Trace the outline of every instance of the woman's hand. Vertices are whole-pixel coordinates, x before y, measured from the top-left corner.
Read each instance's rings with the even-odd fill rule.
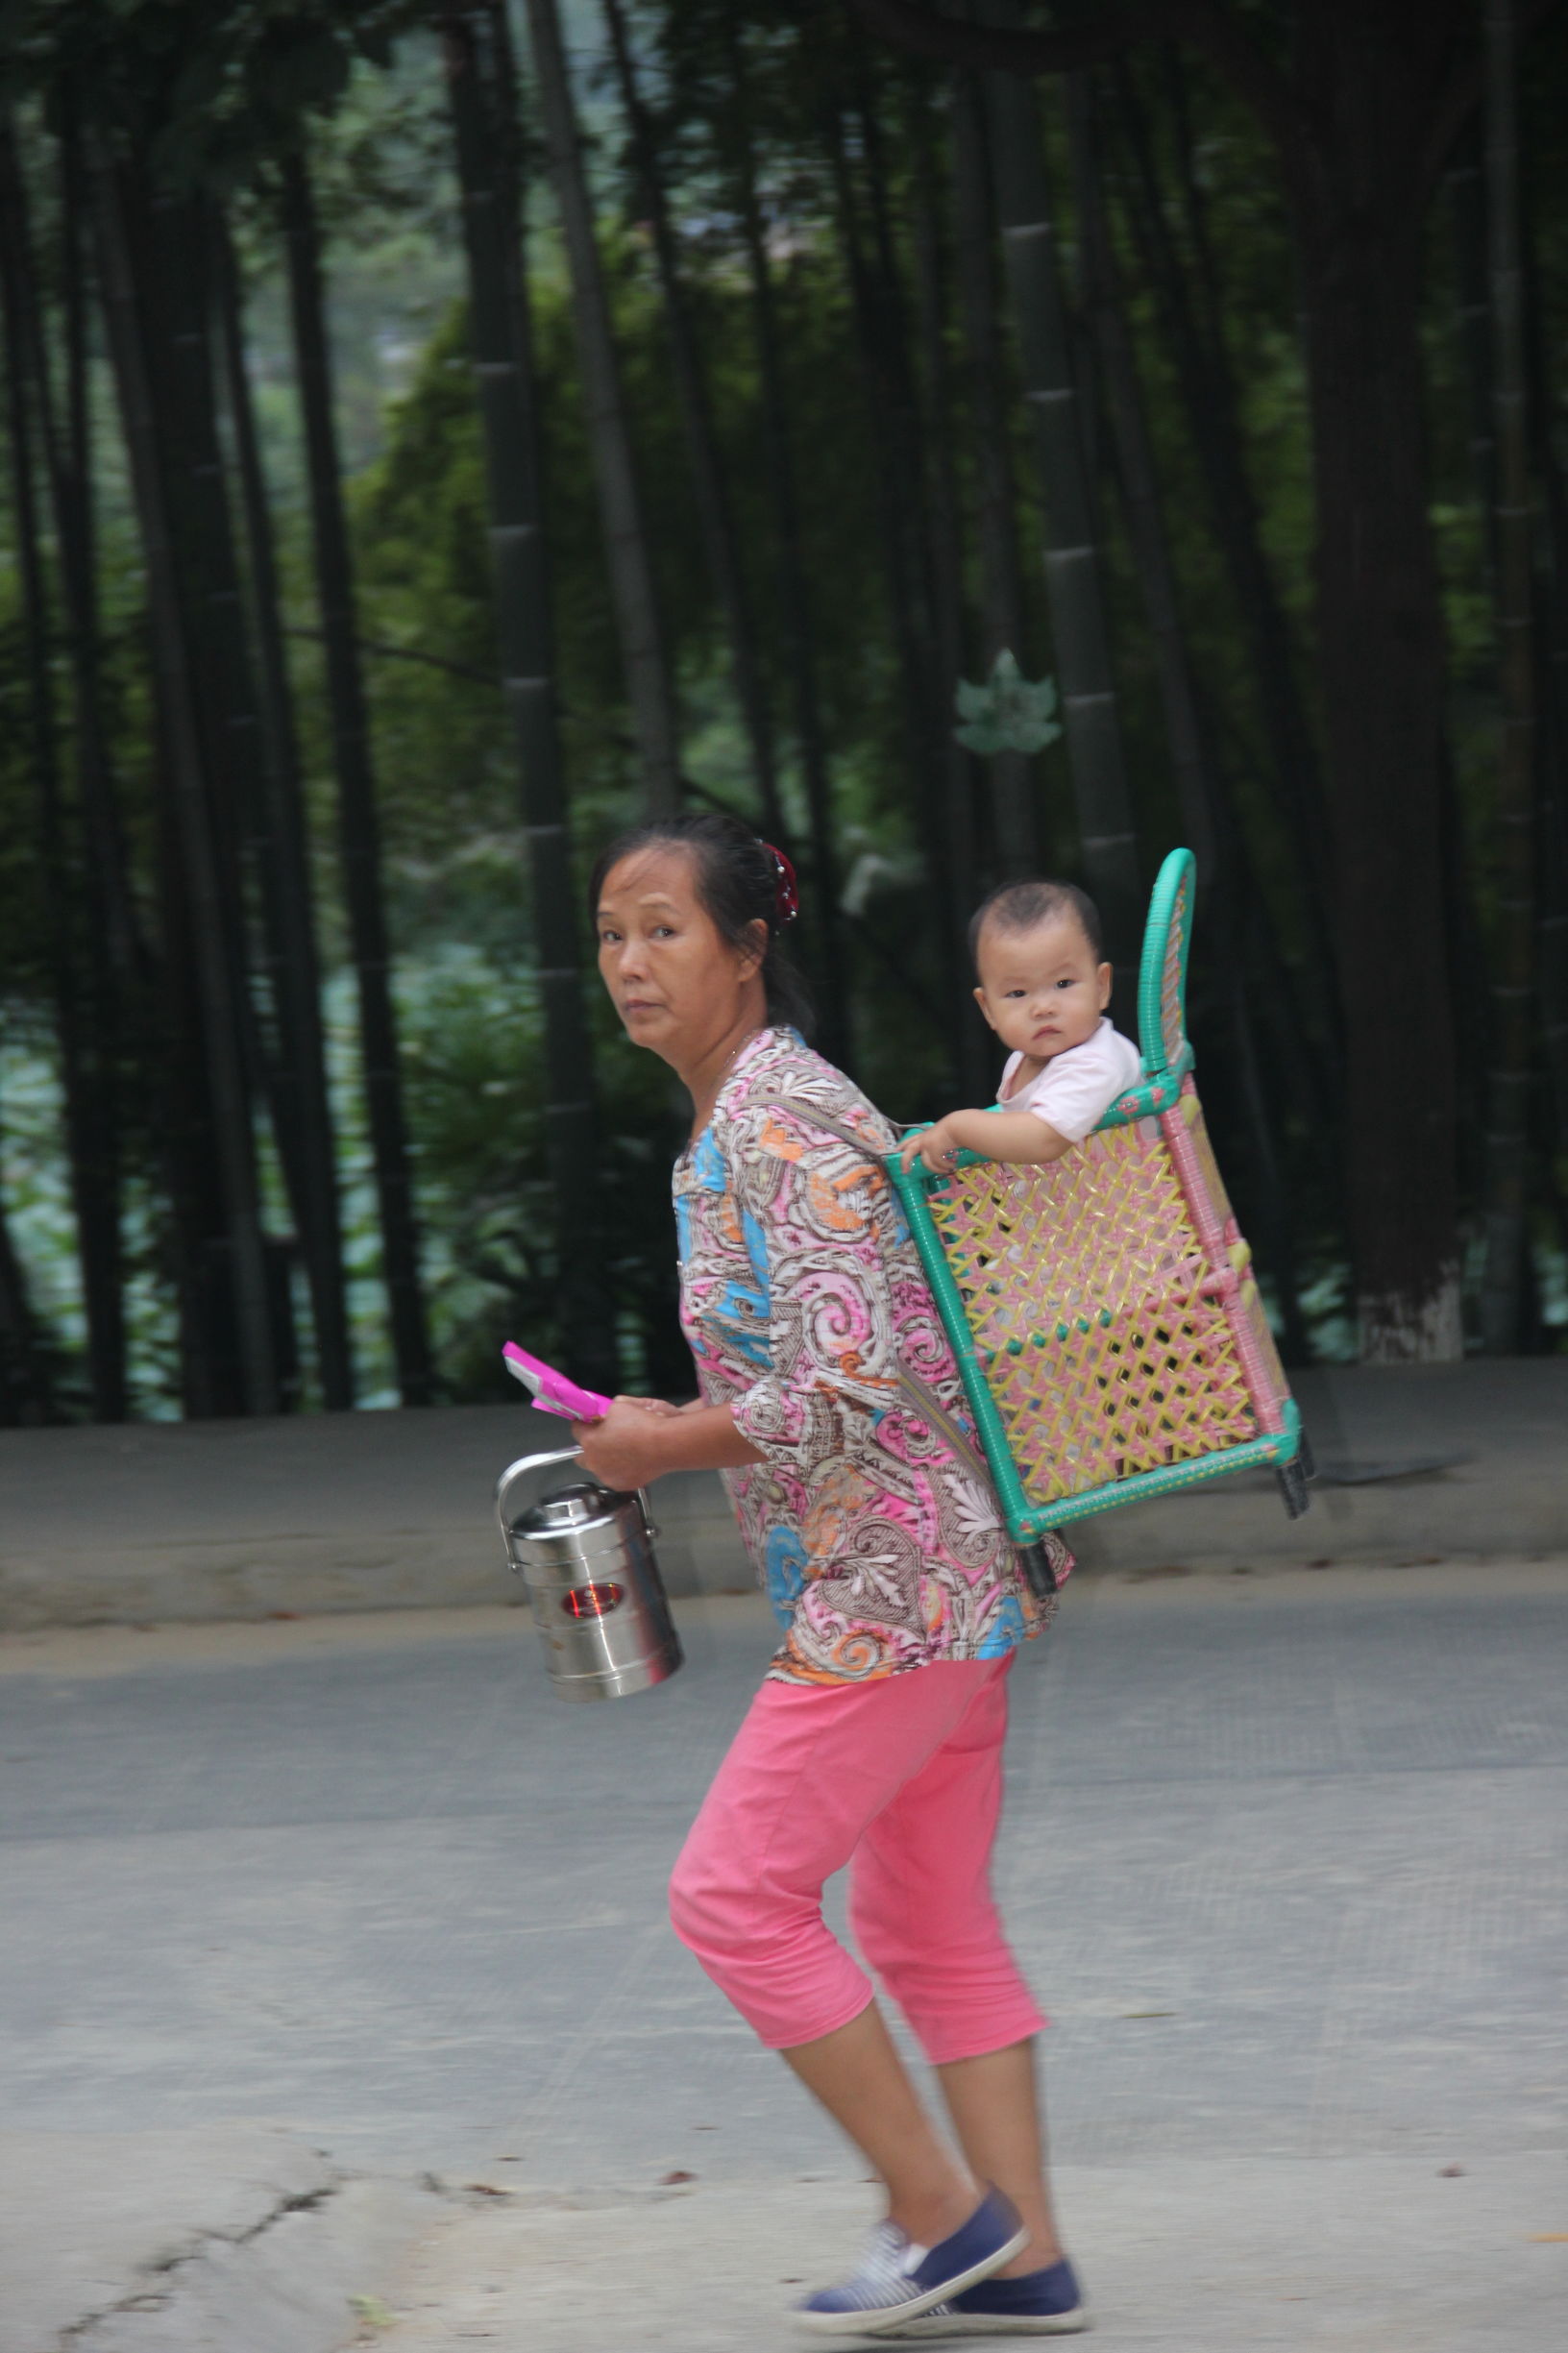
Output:
[[[601,1421],[571,1424],[586,1469],[605,1485],[625,1490],[641,1486],[668,1472],[742,1467],[762,1458],[738,1430],[727,1406],[707,1406],[700,1398],[678,1409],[661,1400],[617,1397]]]
[[[597,1422],[572,1423],[573,1435],[580,1449],[584,1468],[602,1484],[614,1489],[630,1491],[647,1484],[668,1467],[666,1437],[669,1424],[678,1418],[678,1409],[661,1399],[616,1396],[607,1414]]]

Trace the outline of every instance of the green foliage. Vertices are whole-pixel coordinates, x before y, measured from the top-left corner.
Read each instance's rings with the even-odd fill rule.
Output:
[[[278,527],[334,1035],[357,1336],[374,1394],[388,1394],[376,1229],[342,924],[331,747],[277,224],[277,159],[306,147],[329,239],[334,343],[408,1105],[443,1393],[504,1395],[501,1339],[514,1334],[571,1360],[555,1299],[538,1000],[515,749],[497,677],[486,504],[441,57],[429,10],[401,0],[2,0],[0,73],[14,102],[54,335],[61,281],[57,133],[82,120],[116,158],[139,156],[162,188],[215,190],[227,204],[245,262],[256,387]],[[1042,582],[1028,419],[1014,401],[1010,453],[1023,626],[993,666],[980,630],[979,475],[951,254],[941,78],[866,41],[845,7],[699,0],[633,11],[778,748],[785,814],[815,905],[756,319],[741,220],[748,172],[762,211],[782,351],[777,387],[797,466],[802,561],[848,925],[856,1075],[896,1116],[926,1115],[952,1100],[940,890],[943,848],[914,754],[944,755],[950,702],[965,748],[1033,759],[1041,835],[1051,863],[1076,856]],[[1109,83],[1107,198],[1171,545],[1182,629],[1229,799],[1261,892],[1242,937],[1197,925],[1191,1017],[1213,1122],[1244,1226],[1279,1210],[1278,1185],[1258,1164],[1234,1029],[1237,964],[1263,1037],[1261,1085],[1285,1170],[1304,1312],[1324,1348],[1343,1346],[1344,1241],[1335,1137],[1317,1113],[1311,1072],[1336,1054],[1244,622],[1130,198],[1131,164]],[[1239,392],[1241,455],[1313,728],[1311,451],[1292,258],[1278,177],[1265,137],[1228,86],[1191,60],[1139,51],[1127,78],[1150,123],[1171,234]],[[624,389],[683,724],[683,763],[696,795],[761,814],[723,623],[702,547],[646,209],[591,10],[568,12]],[[138,920],[153,959],[128,1047],[124,1143],[131,1178],[139,1409],[169,1409],[177,1386],[172,1215],[155,1131],[167,785],[151,680],[143,555],[101,327],[94,325],[102,702]],[[552,208],[526,121],[529,269],[562,723],[579,878],[600,841],[637,813],[637,783],[574,331]],[[52,946],[37,884],[42,846],[17,573],[0,554],[0,994],[7,1010],[13,1110],[6,1189],[40,1310],[75,1362],[82,1338],[59,1142]],[[1429,233],[1427,344],[1433,522],[1449,629],[1456,942],[1478,965],[1499,919],[1491,874],[1497,675],[1448,214]],[[610,1271],[629,1372],[677,1391],[690,1378],[674,1325],[666,1164],[681,1136],[664,1068],[623,1039],[590,974]],[[1180,824],[1142,586],[1099,403],[1085,404],[1099,498],[1121,718],[1147,868]],[[1539,37],[1526,96],[1533,298],[1548,445],[1568,380],[1568,149],[1554,135],[1567,65],[1561,38]],[[933,347],[919,318],[914,197],[931,194],[947,311],[939,351],[962,545],[958,678],[935,655]],[[1065,113],[1048,89],[1041,110],[1069,291],[1077,290]],[[73,775],[70,699],[57,551],[45,548],[62,765]],[[968,814],[979,888],[992,878],[989,800],[977,787]],[[928,705],[913,708],[897,567],[903,565]],[[1465,1037],[1471,1102],[1485,1063],[1483,1017]],[[889,502],[886,454],[914,452]],[[871,298],[857,314],[848,238]],[[68,872],[79,885],[84,852],[73,830]]]
[[[1033,755],[1059,738],[1063,731],[1054,717],[1059,698],[1054,680],[1048,677],[1036,682],[1025,680],[1010,649],[1001,650],[995,658],[988,680],[979,685],[961,679],[956,688],[956,708],[964,723],[954,729],[955,741],[977,755],[990,756],[1005,751]]]

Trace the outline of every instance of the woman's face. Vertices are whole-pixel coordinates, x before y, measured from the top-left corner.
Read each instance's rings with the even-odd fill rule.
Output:
[[[605,877],[597,916],[599,970],[629,1037],[679,1069],[693,1067],[749,1013],[760,1022],[763,1017],[759,976],[765,946],[761,923],[756,944],[739,950],[724,941],[698,897],[692,854],[680,846],[654,844],[619,861]]]

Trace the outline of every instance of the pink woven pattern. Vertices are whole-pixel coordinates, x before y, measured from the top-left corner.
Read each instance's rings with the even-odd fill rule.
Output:
[[[1175,1159],[1196,1224],[1215,1268],[1230,1267],[1237,1279],[1231,1303],[1244,1366],[1256,1396],[1262,1428],[1275,1432],[1284,1425],[1280,1408],[1290,1392],[1251,1268],[1251,1253],[1239,1233],[1211,1142],[1196,1092],[1189,1078],[1184,1085],[1181,1104],[1175,1115]]]
[[[1221,1294],[1227,1284],[1198,1231],[1159,1121],[1097,1132],[1062,1161],[1039,1169],[980,1163],[932,1192],[929,1206],[959,1288],[1022,1484],[1032,1504],[1043,1504],[1249,1441],[1259,1433],[1237,1336]]]

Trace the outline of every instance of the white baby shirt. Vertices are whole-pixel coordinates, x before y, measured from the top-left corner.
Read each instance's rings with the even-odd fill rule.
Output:
[[[1023,1056],[1016,1051],[1006,1063],[998,1090],[998,1107],[1011,1112],[1028,1110],[1074,1144],[1084,1140],[1116,1098],[1143,1075],[1139,1048],[1115,1029],[1108,1017],[1101,1017],[1097,1030],[1081,1044],[1065,1050],[1048,1061],[1035,1078],[1011,1097],[1007,1091]]]

